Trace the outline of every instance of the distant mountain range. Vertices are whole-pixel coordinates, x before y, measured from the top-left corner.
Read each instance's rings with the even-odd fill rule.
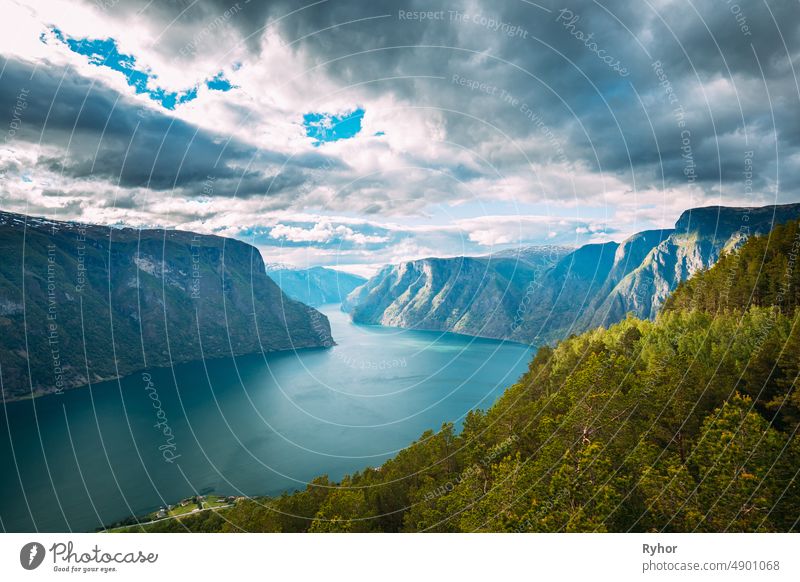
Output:
[[[558,246],[509,251],[485,257],[427,258],[385,267],[349,295],[343,305],[355,322],[421,329],[449,331],[471,335],[536,343],[551,342],[601,325],[606,326],[621,320],[630,312],[642,318],[653,318],[670,292],[691,275],[713,265],[723,252],[737,249],[750,235],[767,233],[775,225],[800,217],[800,203],[757,208],[705,207],[685,211],[672,229],[646,231],[635,234],[621,243],[588,244],[570,251]]]
[[[488,255],[493,258],[506,258],[517,259],[522,262],[535,266],[543,263],[549,263],[566,255],[572,252],[575,248],[569,246],[547,245],[536,245],[509,249]]]
[[[354,322],[420,329],[441,330],[487,337],[504,337],[508,335],[517,307],[529,284],[542,278],[561,258],[561,253],[538,254],[534,263],[513,258],[479,257],[438,258],[422,259],[385,267],[363,285],[352,292],[343,304],[343,309],[351,313]]]
[[[267,275],[290,297],[311,306],[318,306],[335,303],[340,303],[356,288],[365,283],[367,279],[360,276],[322,267],[315,267],[300,269],[279,263],[279,264],[267,264]]]
[[[261,256],[256,248],[237,240],[178,231],[102,227],[55,221],[0,212],[0,369],[4,398],[8,400],[51,392],[125,375],[144,368],[206,358],[332,345],[329,321],[318,311],[286,296],[266,274]]]

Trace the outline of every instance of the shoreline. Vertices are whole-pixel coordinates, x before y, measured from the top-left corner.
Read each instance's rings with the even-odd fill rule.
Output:
[[[23,396],[7,395],[4,388],[2,392],[2,404],[7,405],[13,403],[31,401],[46,397],[62,396],[67,393],[105,383],[124,379],[139,374],[171,369],[181,366],[196,364],[205,361],[209,362],[230,359],[234,360],[239,358],[260,355],[265,356],[273,354],[279,354],[294,353],[329,349],[337,345],[334,341],[332,345],[312,346],[279,350],[249,352],[235,355],[211,356],[204,358],[177,361],[170,365],[139,368],[123,374],[116,375],[63,388],[60,392],[56,390],[46,391],[35,390],[27,393]]]

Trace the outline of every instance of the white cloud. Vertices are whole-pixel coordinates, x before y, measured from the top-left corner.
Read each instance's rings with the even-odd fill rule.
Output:
[[[360,245],[383,243],[387,241],[387,237],[366,234],[360,233],[345,225],[334,225],[329,222],[321,222],[308,229],[300,227],[279,224],[272,228],[269,234],[275,239],[293,242],[328,243],[338,240],[350,242]]]

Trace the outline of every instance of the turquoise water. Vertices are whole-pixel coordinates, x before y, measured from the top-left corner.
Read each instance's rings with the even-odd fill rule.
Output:
[[[459,423],[471,408],[486,408],[525,371],[532,349],[522,345],[450,334],[353,325],[334,305],[321,309],[329,316],[337,346],[330,349],[260,355],[183,364],[30,401],[9,403],[0,416],[0,523],[5,531],[88,531],[131,515],[140,515],[195,493],[214,492],[235,495],[269,495],[304,487],[307,481],[323,473],[336,480],[349,472],[380,464],[429,429],[436,429],[445,421]]]

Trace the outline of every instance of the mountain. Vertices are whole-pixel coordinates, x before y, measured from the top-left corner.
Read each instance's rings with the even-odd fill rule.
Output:
[[[581,328],[585,329],[599,325],[608,325],[621,319],[629,311],[640,317],[653,318],[657,313],[670,293],[682,282],[696,273],[714,265],[722,253],[739,248],[749,236],[769,233],[774,226],[800,217],[800,203],[757,208],[743,207],[704,207],[685,211],[678,220],[672,233],[646,255],[641,264],[620,281],[593,311],[581,321]]]
[[[2,212],[0,218],[0,360],[5,400],[52,392],[129,374],[144,368],[199,359],[332,345],[328,319],[313,308],[287,297],[266,274],[262,259],[256,248],[237,240],[179,231],[112,228],[49,220]]]
[[[711,313],[715,313],[746,309],[751,306],[769,307],[788,315],[800,308],[800,271],[797,267],[797,261],[800,254],[800,221],[791,221],[775,227],[767,236],[751,237],[738,251],[725,253],[712,268],[701,272],[681,283],[664,304],[663,311],[675,311],[699,309]]]
[[[542,245],[540,246],[527,246],[503,250],[492,254],[491,257],[496,258],[507,258],[516,259],[534,266],[548,262],[552,262],[568,254],[574,250],[573,247],[554,245]]]
[[[619,243],[588,244],[565,254],[562,247],[550,247],[549,252],[524,250],[485,257],[430,258],[387,266],[348,297],[344,304],[355,322],[446,331],[533,343],[551,342],[599,326],[607,326],[621,320],[630,312],[639,317],[654,318],[670,292],[692,275],[713,265],[723,252],[735,250],[750,236],[767,232],[775,225],[800,217],[800,203],[758,208],[708,207],[686,210],[673,228],[640,232]]]
[[[267,275],[291,298],[313,306],[318,306],[333,303],[341,303],[348,294],[367,281],[365,278],[360,276],[322,267],[315,267],[304,269],[298,269],[282,264],[267,265]]]
[[[379,273],[349,295],[343,305],[343,309],[350,312],[354,322],[420,329],[451,331],[464,334],[487,337],[508,337],[515,324],[518,307],[527,290],[553,266],[564,253],[554,250],[529,256],[525,261],[514,258],[479,257],[435,258],[423,259],[385,267]]]

